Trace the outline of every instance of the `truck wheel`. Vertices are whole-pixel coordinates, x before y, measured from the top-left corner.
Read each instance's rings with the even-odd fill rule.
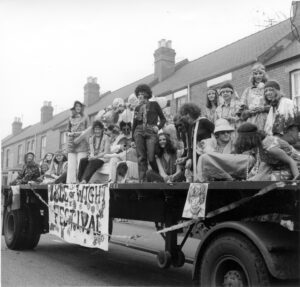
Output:
[[[261,255],[254,245],[245,237],[239,234],[233,233],[227,233],[222,235],[221,235],[214,239],[205,251],[201,259],[200,270],[200,286],[231,286],[235,287],[248,286],[270,286],[270,277],[264,261]]]
[[[157,256],[157,262],[159,267],[163,269],[165,269],[169,268],[172,262],[171,255],[169,251],[160,251]]]
[[[5,213],[4,224],[4,231],[5,241],[8,248],[14,250],[18,250],[25,249],[26,243],[26,212],[23,210],[18,209],[20,210],[14,210],[8,211]]]
[[[39,227],[40,222],[39,217],[40,217],[39,210],[38,210],[35,208],[28,208],[27,211],[27,220],[28,220],[27,224],[26,237],[26,241],[25,245],[26,249],[34,249],[38,244],[40,237],[40,225]]]
[[[179,249],[176,253],[176,258],[174,255],[172,258],[172,265],[175,267],[182,267],[184,265],[185,261],[185,257],[184,253],[180,250]]]

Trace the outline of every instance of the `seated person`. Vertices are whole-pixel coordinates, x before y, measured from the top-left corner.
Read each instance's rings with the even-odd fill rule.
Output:
[[[47,153],[44,157],[42,161],[40,163],[40,169],[44,163],[48,165],[48,169],[49,169],[54,155],[52,154],[54,153]]]
[[[156,148],[156,157],[157,165],[160,173],[158,173],[152,170],[146,172],[147,182],[177,182],[184,181],[185,179],[183,171],[183,167],[177,164],[176,165],[177,155],[176,148],[172,144],[169,135],[164,133],[160,133],[158,137],[158,142]]]
[[[61,151],[60,150],[55,153],[51,164],[49,169],[46,173],[46,178],[47,176],[48,178],[47,173],[52,180],[51,181],[51,182],[56,184],[61,183],[66,183],[67,170],[67,166],[68,164],[66,155]]]
[[[83,184],[87,183],[90,179],[96,170],[102,167],[105,162],[101,159],[105,153],[105,148],[104,127],[101,121],[94,121],[92,128],[92,134],[89,139],[89,156],[80,160],[78,176],[78,180]]]
[[[35,182],[41,184],[46,184],[53,181],[54,179],[48,174],[47,173],[48,169],[49,171],[49,167],[47,163],[45,162],[41,164],[40,169],[40,178],[39,176]]]
[[[22,169],[22,171],[20,171],[18,176],[11,184],[11,185],[15,185],[26,184],[31,181],[35,181],[39,178],[40,174],[39,165],[33,161],[35,156],[34,153],[30,152],[29,152],[25,154],[24,159],[24,165]]]
[[[227,154],[210,153],[202,155],[199,159],[200,163],[198,163],[197,176],[199,181],[206,181],[214,179],[223,180],[245,179],[254,181],[263,180],[272,180],[276,179],[272,175],[272,168],[270,165],[273,161],[282,166],[283,165],[287,166],[292,175],[292,178],[295,179],[299,177],[299,172],[295,161],[291,156],[297,157],[299,156],[289,144],[275,137],[264,137],[261,132],[258,131],[256,126],[250,123],[244,123],[238,129],[238,136],[235,145],[236,154],[227,155]]]
[[[197,145],[196,150],[198,155],[201,155],[205,153],[212,152],[224,153],[228,154],[233,153],[234,149],[234,146],[232,138],[232,133],[234,132],[234,128],[230,125],[228,121],[224,119],[219,119],[215,121],[214,137],[209,138],[201,141],[197,143]]]

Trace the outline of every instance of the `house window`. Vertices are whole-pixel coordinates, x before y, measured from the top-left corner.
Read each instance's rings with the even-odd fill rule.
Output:
[[[23,158],[23,147],[22,145],[18,145],[18,156],[17,160],[18,158],[17,162],[18,164],[22,164],[24,159]]]
[[[296,71],[291,72],[290,77],[291,75],[291,84],[292,98],[294,101],[299,110],[300,110],[300,70],[296,70]]]
[[[7,149],[6,152],[6,157],[5,166],[7,169],[10,165],[10,149]]]
[[[65,131],[61,131],[60,134],[59,145],[59,149],[64,149],[66,145],[67,137],[66,138],[66,133]]]
[[[41,139],[41,144],[40,153],[40,157],[41,159],[44,158],[44,157],[46,153],[46,136],[42,136]]]
[[[175,93],[174,92],[174,96],[176,107],[176,112],[178,112],[180,108],[183,104],[187,102],[188,90],[186,89],[184,89],[179,91]]]

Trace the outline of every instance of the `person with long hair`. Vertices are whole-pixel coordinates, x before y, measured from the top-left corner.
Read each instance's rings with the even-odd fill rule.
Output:
[[[146,175],[148,182],[179,182],[185,180],[184,173],[181,166],[176,163],[177,157],[177,153],[176,149],[172,144],[169,135],[164,133],[160,133],[158,137],[158,142],[156,145],[156,160],[159,171],[159,173],[152,170],[148,171]]]
[[[206,93],[206,106],[204,112],[204,116],[208,119],[213,123],[215,122],[215,118],[216,116],[215,112],[217,107],[218,107],[219,99],[218,91],[216,89],[210,88],[209,88]]]
[[[45,177],[47,178],[47,175],[49,175],[48,180],[48,182],[52,182],[57,184],[60,183],[66,183],[67,171],[68,162],[67,159],[66,155],[60,150],[59,150],[57,151],[56,151],[53,157],[53,159],[49,169],[46,173]],[[50,176],[50,180],[49,179]]]
[[[88,148],[88,143],[85,137],[81,138],[80,135],[88,128],[89,124],[88,118],[84,113],[84,105],[79,101],[75,101],[73,107],[70,109],[72,114],[69,118],[68,125],[68,164],[67,179],[67,183],[77,183],[77,173],[79,165],[81,159],[87,156]],[[75,139],[80,138],[80,141],[78,140]]]
[[[241,118],[245,121],[255,124],[259,130],[264,130],[266,120],[270,107],[265,100],[264,93],[264,88],[267,81],[267,77],[264,65],[260,63],[255,63],[253,67],[252,66],[252,71],[250,80],[251,86],[246,88],[242,94],[241,101],[245,108],[241,114]]]

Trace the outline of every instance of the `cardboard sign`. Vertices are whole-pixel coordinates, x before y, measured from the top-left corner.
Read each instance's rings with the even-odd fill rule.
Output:
[[[48,190],[49,220],[49,233],[57,236],[70,243],[78,244],[86,247],[99,248],[108,251],[108,235],[109,207],[109,187],[97,184],[62,184],[60,185],[49,185]]]
[[[185,204],[182,217],[185,218],[204,218],[205,216],[206,200],[207,197],[208,183],[191,183],[190,185]]]

